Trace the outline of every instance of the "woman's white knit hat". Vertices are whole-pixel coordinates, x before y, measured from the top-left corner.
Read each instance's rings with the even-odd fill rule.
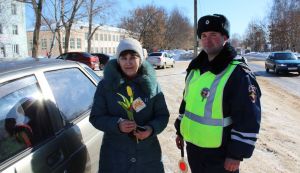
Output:
[[[122,40],[121,40],[117,48],[116,57],[118,60],[120,56],[120,55],[123,51],[130,50],[132,50],[136,52],[140,56],[141,62],[144,60],[143,51],[143,49],[139,41],[135,39],[131,38],[126,38]]]

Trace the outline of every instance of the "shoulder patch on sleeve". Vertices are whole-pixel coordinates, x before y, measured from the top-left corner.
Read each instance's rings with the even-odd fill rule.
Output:
[[[248,89],[249,97],[252,103],[255,103],[256,102],[257,94],[257,88],[253,85],[250,84],[248,87]]]

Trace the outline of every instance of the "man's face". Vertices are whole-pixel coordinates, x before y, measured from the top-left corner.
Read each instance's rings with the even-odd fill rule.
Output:
[[[208,55],[217,55],[222,49],[224,44],[227,39],[227,36],[220,34],[222,33],[211,31],[207,31],[209,32],[203,32],[201,35],[201,41],[203,49]]]

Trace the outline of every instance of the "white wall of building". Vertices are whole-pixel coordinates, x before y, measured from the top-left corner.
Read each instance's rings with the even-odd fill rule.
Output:
[[[17,2],[12,0],[0,0],[0,59],[11,59],[22,58],[28,56],[26,31],[25,8],[24,3]]]
[[[120,28],[108,26],[100,26],[94,34],[91,41],[91,51],[88,53],[104,53],[109,55],[113,55],[116,53],[116,49],[119,43],[119,41],[126,37],[126,31]],[[87,52],[87,45],[88,27],[87,23],[80,22],[73,25],[71,31],[68,52]],[[46,56],[50,49],[51,42],[53,37],[53,33],[47,27],[43,26],[40,32],[40,43],[38,51],[38,56]],[[31,55],[32,43],[33,28],[27,29],[28,48],[28,52],[29,56]],[[52,57],[56,57],[60,55],[57,39],[54,46],[52,53]],[[64,32],[62,29],[61,33],[62,39],[62,44],[64,44]],[[63,51],[64,53],[64,46]]]

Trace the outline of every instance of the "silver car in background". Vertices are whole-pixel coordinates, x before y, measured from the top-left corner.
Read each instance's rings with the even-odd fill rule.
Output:
[[[166,69],[164,68],[168,67],[174,67],[175,65],[175,60],[166,52],[155,52],[148,54],[147,61],[155,67],[160,68]]]

